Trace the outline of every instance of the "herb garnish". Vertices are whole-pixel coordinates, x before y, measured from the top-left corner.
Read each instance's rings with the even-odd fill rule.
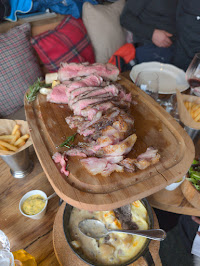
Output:
[[[71,142],[73,142],[77,133],[76,133],[73,135],[68,137],[63,143],[58,146],[61,147],[65,147],[70,148],[72,144]]]
[[[194,160],[193,163],[190,168],[188,172],[189,176],[189,178],[187,178],[191,183],[192,181],[192,183],[197,190],[200,191],[200,160]]]
[[[65,169],[67,172],[69,164],[67,164]]]
[[[36,98],[37,94],[42,87],[43,87],[47,88],[51,86],[51,84],[45,84],[44,81],[41,80],[41,78],[38,78],[38,79],[33,85],[29,87],[30,93],[28,94],[27,92],[26,97],[27,101],[30,102],[34,101]]]

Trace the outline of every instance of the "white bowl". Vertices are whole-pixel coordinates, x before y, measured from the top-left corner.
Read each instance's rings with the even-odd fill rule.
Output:
[[[48,201],[47,198],[47,196],[43,191],[39,190],[34,190],[27,192],[21,199],[19,205],[19,209],[22,215],[23,214],[25,216],[29,218],[36,219],[40,219],[45,215]],[[25,200],[31,196],[36,195],[38,194],[41,195],[45,200],[46,198],[46,202],[44,208],[38,213],[34,215],[29,215],[25,214],[22,210],[22,206]]]
[[[185,176],[183,176],[183,178],[178,182],[173,183],[169,185],[166,187],[165,188],[166,190],[171,191],[175,190],[178,186],[180,186],[185,179]]]

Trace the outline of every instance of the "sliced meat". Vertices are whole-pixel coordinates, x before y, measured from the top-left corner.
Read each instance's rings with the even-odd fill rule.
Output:
[[[80,160],[81,164],[86,168],[88,172],[92,174],[92,175],[101,174],[106,167],[107,165],[107,160],[102,158],[103,159],[95,158],[97,157],[93,157],[89,158]]]
[[[101,96],[101,97],[96,96],[96,97],[89,98],[80,100],[72,105],[71,107],[74,112],[74,114],[79,115],[81,114],[81,110],[86,108],[88,106],[95,103],[100,103],[106,101],[104,100],[109,100],[113,98],[113,96],[108,95],[104,97]]]
[[[55,163],[60,163],[61,167],[61,168],[60,172],[64,174],[65,176],[69,176],[69,171],[67,169],[67,162],[68,160],[66,155],[67,155],[65,151],[63,154],[61,154],[57,152],[52,156],[52,160],[53,159]]]
[[[124,157],[122,156],[107,156],[109,157],[104,157],[108,162],[109,163],[113,164],[117,164],[121,162],[122,161]],[[121,166],[123,166],[122,164]]]
[[[135,170],[134,159],[126,158],[124,160],[120,161],[119,165],[123,166],[126,171],[129,172],[135,172],[136,168]]]
[[[87,170],[87,171],[93,175],[94,175],[100,174],[105,177],[109,176],[112,172],[116,171],[119,172],[123,172],[123,167],[120,166],[116,164],[112,164],[108,163],[106,159],[102,158],[90,157],[91,158],[82,159],[80,160],[82,164]]]
[[[89,86],[91,87],[87,87],[83,86],[85,87],[80,87],[76,89],[75,89],[69,93],[69,98],[71,102],[75,97],[80,96],[80,98],[82,94],[82,96],[84,95],[91,91],[93,91],[101,88],[103,87],[93,87]]]
[[[108,163],[106,167],[101,173],[101,175],[105,177],[110,176],[111,173],[114,172],[122,172],[124,171],[123,167],[117,164],[112,164]]]
[[[84,123],[86,121],[84,117],[80,116],[69,116],[65,118],[65,119],[67,123],[71,129],[78,127]]]
[[[128,137],[124,140],[115,145],[111,145],[104,147],[97,152],[97,156],[101,157],[104,156],[119,156],[124,155],[130,152],[135,143],[137,138],[136,134],[132,134],[132,135]]]
[[[106,64],[97,63],[89,65],[90,64],[85,64],[67,63],[63,63],[58,71],[58,80],[62,81],[71,79],[72,78],[79,76],[79,77],[84,76],[88,76],[92,74],[97,74],[102,77],[109,80],[116,81],[119,74],[119,69],[115,66],[111,64],[108,63]]]
[[[91,156],[95,156],[94,152],[91,151],[86,148],[82,147],[77,147],[73,148],[69,149],[71,150],[66,151],[66,154],[69,156],[73,156],[84,157]]]
[[[68,103],[68,99],[66,93],[66,85],[62,84],[61,84],[54,86],[54,87],[51,92],[47,95],[47,101],[55,103],[61,103],[66,104]]]
[[[82,87],[100,87],[103,82],[103,78],[97,75],[90,75],[86,77],[76,81],[70,82],[67,86],[67,91],[66,89],[67,97],[69,98],[72,91],[76,90]]]
[[[158,150],[153,148],[154,147],[150,147],[148,148],[147,148],[146,152],[141,154],[136,158],[138,159],[134,159],[134,163],[140,170],[144,170],[145,169],[151,165],[152,165],[156,164],[159,160],[160,158],[160,154],[158,154]]]
[[[132,217],[131,208],[130,204],[124,206],[113,210],[117,219],[119,220],[121,224],[123,229],[136,230],[140,229],[139,228],[137,224],[133,221],[132,222]]]
[[[110,102],[108,101],[106,102],[99,103],[95,104],[92,104],[82,110],[81,109],[80,115],[86,117],[87,117],[87,119],[91,121],[98,111],[102,111],[102,113],[115,106]]]
[[[84,135],[84,134],[83,132],[94,124],[98,121],[99,121],[99,120],[102,116],[102,112],[100,111],[98,112],[97,112],[93,119],[94,120],[89,121],[85,121],[87,122],[81,124],[78,128],[78,130],[77,130],[79,134]]]
[[[75,94],[73,94],[74,90],[71,94],[69,104],[70,106],[76,102],[83,99],[90,98],[96,96],[102,95],[104,98],[104,94],[106,96],[117,96],[119,91],[118,91],[117,87],[113,85],[110,85],[106,87],[94,87],[92,90],[90,86],[88,91],[87,89],[81,93],[75,96],[76,97],[71,97]],[[83,89],[82,87],[81,89]]]

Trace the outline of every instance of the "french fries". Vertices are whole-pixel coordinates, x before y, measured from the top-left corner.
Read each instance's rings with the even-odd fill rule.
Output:
[[[11,133],[11,135],[1,135],[0,138],[0,150],[8,151],[12,151],[16,152],[19,148],[23,146],[29,138],[30,136],[29,134],[25,134],[21,136],[20,127],[20,125],[16,124],[13,129]]]
[[[195,103],[187,101],[185,101],[184,104],[186,108],[190,114],[194,121],[199,122],[200,122],[200,104]]]

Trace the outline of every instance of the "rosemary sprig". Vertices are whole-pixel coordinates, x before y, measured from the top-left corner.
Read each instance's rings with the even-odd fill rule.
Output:
[[[35,100],[38,92],[39,92],[40,88],[44,87],[47,88],[51,86],[51,84],[45,84],[44,81],[41,80],[41,78],[38,78],[38,79],[33,85],[29,87],[30,93],[28,94],[27,92],[26,97],[26,98],[28,102],[31,102]]]
[[[68,137],[63,143],[58,146],[61,147],[65,147],[70,148],[72,144],[71,142],[73,142],[77,133],[76,133],[73,135]]]

